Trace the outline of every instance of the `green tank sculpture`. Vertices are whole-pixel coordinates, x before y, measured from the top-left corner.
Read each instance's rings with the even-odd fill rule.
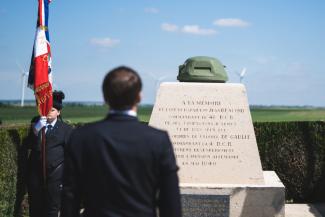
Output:
[[[218,59],[210,57],[202,56],[195,56],[197,57],[192,57],[187,59],[184,64],[180,65],[179,68],[179,73],[177,77],[177,81],[178,80],[181,82],[205,82],[224,83],[229,80],[226,72],[224,68],[226,67],[218,60]]]

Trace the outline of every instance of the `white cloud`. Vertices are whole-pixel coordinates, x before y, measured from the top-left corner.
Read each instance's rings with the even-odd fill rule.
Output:
[[[212,35],[217,34],[217,31],[213,29],[204,29],[197,25],[186,25],[184,26],[180,29],[177,25],[168,23],[164,23],[162,24],[161,25],[161,29],[164,31],[175,32],[180,31],[187,34],[205,35]]]
[[[102,47],[113,47],[120,43],[120,40],[118,39],[112,39],[108,37],[106,38],[92,38],[90,41],[91,44]]]
[[[143,10],[147,13],[155,14],[159,13],[159,9],[151,7],[147,8],[146,8]]]
[[[213,24],[218,26],[227,27],[246,27],[250,26],[250,23],[247,22],[243,20],[235,18],[225,18],[221,19],[215,20]]]
[[[213,35],[217,33],[216,30],[212,29],[205,29],[201,28],[197,25],[185,25],[184,27],[183,25],[182,32],[190,34],[203,35]]]
[[[161,25],[161,29],[165,31],[171,32],[175,32],[178,31],[178,26],[174,24],[164,23],[162,24]]]

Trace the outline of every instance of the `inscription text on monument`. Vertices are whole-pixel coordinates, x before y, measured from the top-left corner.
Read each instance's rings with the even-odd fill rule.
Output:
[[[252,123],[245,90],[243,85],[216,84],[184,83],[167,83],[161,86],[158,93],[156,103],[149,124],[156,127],[167,130],[172,141],[178,165],[180,166],[180,182],[187,183],[197,182],[202,183],[242,183],[258,184],[263,182],[263,176]],[[251,171],[248,177],[244,178],[238,173],[245,173]]]

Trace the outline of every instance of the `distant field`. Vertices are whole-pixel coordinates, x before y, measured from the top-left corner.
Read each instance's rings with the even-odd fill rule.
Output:
[[[291,108],[271,108],[264,109],[266,108],[255,108],[251,109],[251,112],[253,121],[262,122],[269,122],[292,121],[316,121],[320,120],[325,121],[325,108],[319,109]],[[75,106],[68,106],[64,107],[62,115],[64,120],[74,123],[83,123],[95,121],[99,120],[106,116],[107,112],[107,106],[81,106],[77,105]],[[28,124],[33,116],[37,115],[36,108],[31,106],[26,107],[4,106],[0,106],[0,117],[3,125],[12,124]],[[142,121],[148,122],[150,118],[152,107],[150,106],[143,106],[139,108],[138,117]]]
[[[253,121],[260,122],[271,122],[292,121],[325,121],[325,108],[306,109],[304,108],[269,108],[265,109],[259,108],[253,108],[255,109],[251,109],[251,113]]]
[[[67,106],[63,108],[62,115],[63,119],[72,123],[82,123],[91,122],[103,119],[107,114],[108,109],[107,106],[82,106],[76,105],[78,106]],[[31,106],[24,107],[12,106],[0,106],[0,119],[2,120],[2,124],[26,124],[30,123],[31,118],[37,115],[37,111],[35,107]],[[140,107],[138,114],[140,121],[149,121],[150,115],[153,107],[144,107]]]

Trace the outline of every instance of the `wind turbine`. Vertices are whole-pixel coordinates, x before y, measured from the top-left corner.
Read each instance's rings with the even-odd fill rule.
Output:
[[[247,70],[245,66],[240,73],[235,73],[239,76],[239,80],[241,84],[242,83],[242,79],[243,80]]]
[[[155,80],[156,84],[155,85],[155,89],[158,90],[160,83],[168,77],[166,74],[165,76],[161,76],[156,78]]]
[[[169,75],[157,76],[150,72],[145,73],[148,74],[155,82],[155,90],[157,91],[160,84],[160,83],[168,77],[171,75]]]
[[[23,69],[20,64],[19,65],[17,61],[16,63],[17,65],[21,72],[20,71],[21,75],[21,86],[22,84],[21,89],[21,107],[24,107],[25,90],[26,79],[28,76],[29,72],[24,70]]]

